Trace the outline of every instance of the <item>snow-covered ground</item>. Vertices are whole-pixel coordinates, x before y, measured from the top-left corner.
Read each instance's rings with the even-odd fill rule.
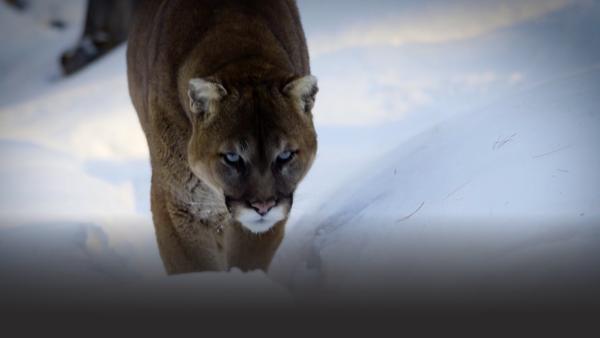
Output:
[[[315,165],[297,192],[287,234],[267,276],[261,273],[203,273],[164,278],[149,212],[149,170],[146,145],[127,92],[124,45],[73,77],[61,78],[56,56],[78,38],[84,10],[83,0],[64,1],[30,1],[32,8],[21,13],[0,2],[0,154],[3,160],[0,170],[0,272],[31,281],[81,279],[132,284],[146,282],[161,288],[180,288],[182,281],[210,293],[209,284],[240,292],[257,288],[283,302],[306,291],[371,299],[373,291],[391,289],[448,290],[487,286],[522,292],[537,284],[576,288],[600,282],[600,35],[600,2],[592,0],[411,2],[299,1],[311,53],[313,73],[319,77],[320,91],[314,113],[319,137],[319,152]],[[47,22],[58,17],[67,23],[65,29],[52,28]]]

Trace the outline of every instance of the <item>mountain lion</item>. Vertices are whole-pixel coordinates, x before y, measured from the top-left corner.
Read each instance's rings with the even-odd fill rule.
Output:
[[[239,268],[243,270],[260,269],[266,270],[283,237],[285,224],[293,202],[294,191],[311,166],[317,149],[317,142],[311,112],[317,91],[317,79],[310,74],[308,53],[296,3],[291,0],[146,0],[136,15],[130,32],[127,54],[129,91],[148,143],[152,168],[151,191],[151,206],[156,234],[162,260],[168,273]]]

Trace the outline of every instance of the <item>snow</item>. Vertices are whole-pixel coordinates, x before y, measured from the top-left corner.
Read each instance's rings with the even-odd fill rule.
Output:
[[[512,97],[510,102],[495,103],[479,111],[446,121],[402,143],[365,167],[344,186],[321,198],[319,206],[314,205],[298,219],[282,250],[287,257],[279,256],[271,271],[286,284],[300,283],[302,288],[311,283],[304,276],[310,276],[318,289],[354,292],[361,283],[372,288],[377,285],[385,286],[392,281],[399,283],[420,283],[441,278],[461,283],[483,280],[511,283],[533,280],[543,284],[567,276],[577,279],[590,275],[600,277],[598,235],[600,231],[600,199],[599,188],[600,158],[598,153],[600,116],[597,111],[598,98],[581,101],[580,97],[593,98],[600,90],[600,67],[534,88]],[[311,180],[302,188],[310,189]]]
[[[321,6],[333,6],[341,2],[299,2],[312,56],[312,68],[320,87],[314,112],[320,147],[315,165],[297,191],[287,234],[268,275],[260,272],[197,273],[165,278],[155,241],[148,203],[150,171],[146,144],[127,92],[124,45],[69,79],[60,77],[56,57],[80,35],[84,1],[31,1],[33,8],[21,13],[0,2],[0,72],[0,155],[4,159],[0,172],[0,269],[4,285],[12,285],[11,275],[33,283],[42,280],[57,284],[83,280],[112,285],[130,285],[121,297],[143,298],[145,287],[182,301],[186,295],[174,296],[178,289],[194,288],[190,302],[210,296],[232,300],[289,302],[309,293],[369,299],[380,290],[396,289],[430,291],[429,297],[438,297],[442,291],[494,285],[517,296],[537,285],[557,285],[572,289],[600,282],[600,151],[600,80],[600,3],[593,1],[507,1],[500,7],[494,2],[481,2],[471,9],[468,2],[405,3],[386,1],[366,12],[364,2],[344,1],[345,10],[324,18]],[[68,23],[62,31],[47,25],[56,18]],[[91,294],[83,298],[98,301],[102,296]],[[479,18],[468,25],[463,16]]]

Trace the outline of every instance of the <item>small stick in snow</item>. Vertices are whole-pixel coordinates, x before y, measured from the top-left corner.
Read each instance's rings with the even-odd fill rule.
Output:
[[[423,201],[415,211],[414,211],[410,214],[397,220],[396,221],[396,222],[400,222],[404,221],[408,219],[418,212],[423,206],[425,202]]]
[[[544,153],[537,155],[532,155],[533,160],[534,159],[546,156],[557,152],[565,150],[571,147],[570,143],[569,145],[564,146],[554,150]]]
[[[499,135],[495,143],[493,144],[492,149],[495,150],[499,149],[508,143],[512,141],[513,141],[513,139],[517,134],[518,133],[513,133],[512,135],[507,138],[503,139],[502,140],[500,136]]]
[[[457,192],[463,188],[472,181],[470,180],[467,181],[458,187],[454,190],[449,193],[444,199],[445,201]]]

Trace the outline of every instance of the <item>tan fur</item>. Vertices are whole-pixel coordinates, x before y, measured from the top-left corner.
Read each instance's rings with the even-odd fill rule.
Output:
[[[152,169],[151,204],[157,240],[164,265],[169,273],[209,270],[221,270],[238,267],[244,270],[267,268],[283,237],[287,217],[264,233],[252,233],[234,219],[238,212],[258,201],[274,200],[288,212],[292,203],[294,190],[311,166],[317,147],[311,111],[317,88],[310,74],[308,54],[296,4],[290,0],[201,0],[150,0],[144,2],[133,24],[129,38],[127,56],[129,88],[131,97],[148,142]],[[233,151],[240,154],[244,161],[233,167],[222,155]],[[288,162],[282,163],[277,156],[286,150],[294,150],[295,157]]]

